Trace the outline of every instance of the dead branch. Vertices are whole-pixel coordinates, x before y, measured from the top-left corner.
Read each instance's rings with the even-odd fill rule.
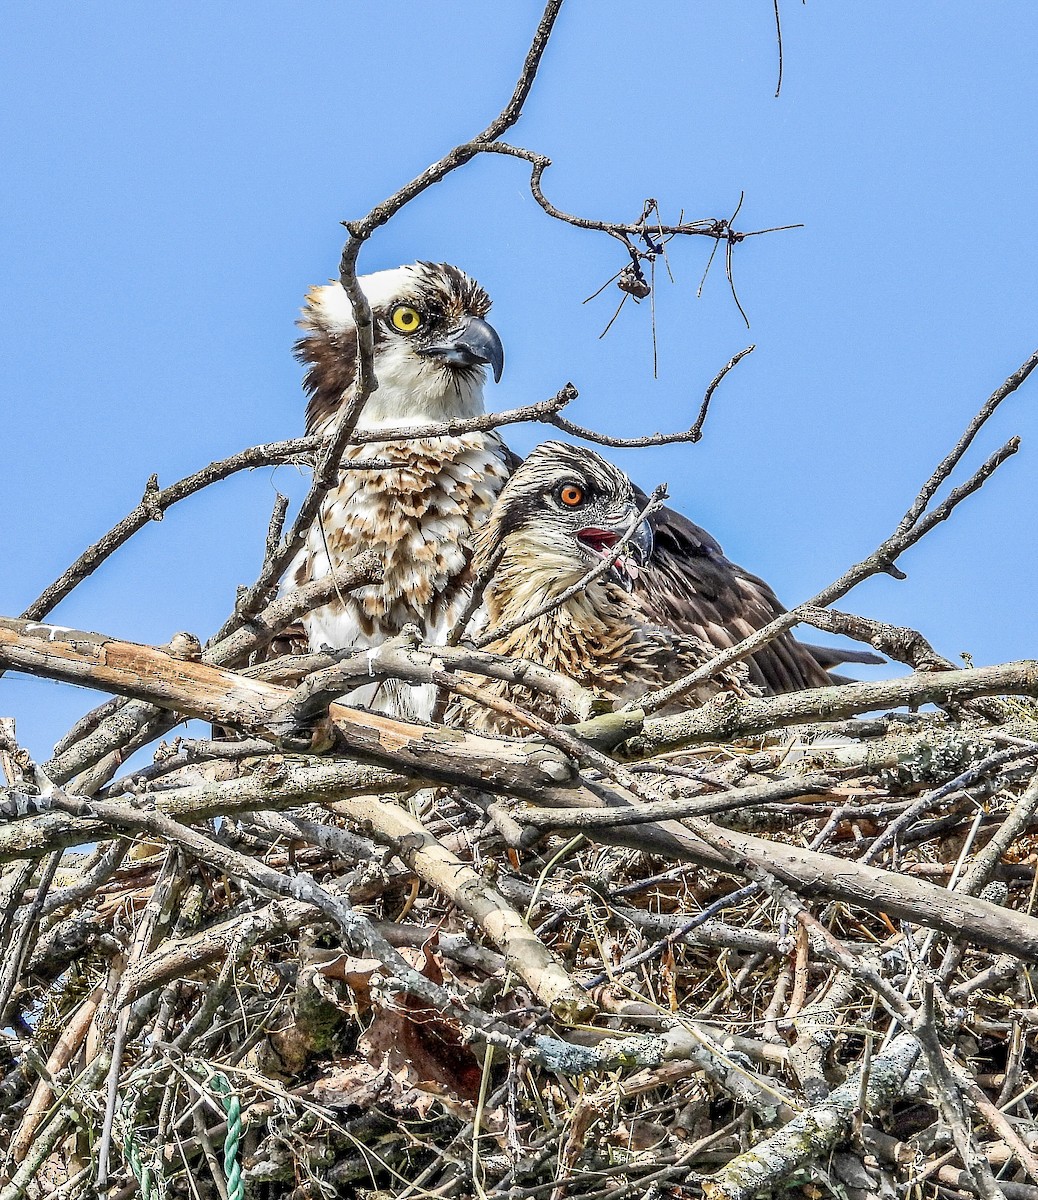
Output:
[[[954,669],[954,663],[937,653],[921,633],[912,629],[894,626],[852,614],[800,604],[797,611],[803,622],[824,631],[849,637],[867,643],[885,656],[907,664],[917,671]]]
[[[605,233],[623,240],[628,236],[638,236],[645,233],[646,227],[643,221],[630,223],[605,221],[577,216],[566,212],[553,205],[543,193],[542,182],[544,171],[552,164],[552,160],[546,156],[522,147],[498,142],[491,144],[470,143],[465,149],[485,153],[497,153],[522,159],[531,164],[530,190],[535,200],[549,216],[578,228]],[[661,236],[703,236],[718,242],[737,244],[748,237],[759,236],[765,233],[789,230],[802,227],[795,224],[772,227],[768,229],[739,232],[732,228],[729,218],[707,218],[673,225],[653,222],[650,229]]]
[[[645,721],[641,732],[629,742],[632,753],[647,754],[708,741],[734,739],[779,728],[823,720],[842,719],[856,714],[900,707],[964,702],[977,697],[1004,694],[1038,697],[1038,661],[1029,660],[990,667],[943,671],[923,671],[898,679],[812,689],[764,699],[739,700],[729,693],[719,694],[702,707],[676,716]],[[579,728],[582,736],[595,736],[594,720]]]
[[[707,387],[697,418],[691,427],[686,431],[667,434],[656,433],[642,437],[624,438],[608,436],[574,423],[559,414],[552,415],[549,422],[562,431],[582,440],[615,448],[636,448],[653,447],[686,442],[694,444],[700,441],[711,401],[714,393],[722,380],[738,363],[756,348],[753,344],[732,357],[718,373]]]
[[[169,711],[210,721],[301,749],[337,749],[365,761],[396,768],[421,779],[463,783],[494,789],[510,789],[524,795],[540,781],[554,786],[573,780],[573,769],[563,756],[543,745],[533,748],[514,742],[457,733],[443,734],[429,727],[412,726],[333,703],[326,723],[302,729],[294,721],[291,690],[198,662],[175,659],[163,651],[79,631],[0,618],[0,666],[131,696]]]
[[[744,873],[747,864],[760,868],[800,897],[837,899],[901,919],[1025,958],[1038,957],[1038,920],[1001,906],[925,884],[922,880],[874,868],[845,859],[757,837],[690,817],[681,822],[641,823],[633,830],[606,826],[586,831],[586,836],[610,845],[629,846],[673,860],[686,861],[732,873]],[[594,791],[560,790],[556,802],[567,807],[624,808],[633,802],[619,793],[598,787]]]
[[[525,981],[541,1002],[560,1020],[569,1025],[588,1020],[597,1009],[592,1000],[562,967],[506,899],[474,870],[429,833],[423,825],[402,808],[369,796],[365,799],[340,802],[333,810],[346,814],[356,823],[370,826],[416,874],[475,921],[501,951],[509,968]]]
[[[895,564],[898,558],[937,524],[947,519],[960,502],[980,488],[1001,463],[1017,451],[1020,439],[1012,438],[994,454],[963,484],[954,489],[942,503],[932,510],[926,510],[937,489],[950,475],[979,430],[1006,397],[1018,388],[1038,364],[1037,350],[986,401],[952,451],[943,459],[910,506],[894,531],[873,553],[855,565],[805,603],[810,608],[824,608],[840,598],[865,579],[875,574],[884,573],[903,578]],[[801,621],[798,610],[793,608],[732,647],[716,655],[707,663],[683,679],[644,697],[635,706],[648,713],[657,711],[727,666],[746,657]]]
[[[40,620],[132,536],[153,521],[161,521],[168,508],[195,493],[240,471],[302,460],[314,449],[316,438],[304,437],[252,447],[208,466],[163,489],[158,488],[157,476],[150,477],[140,504],[87,550],[24,611],[23,620]]]
[[[62,785],[78,774],[100,763],[108,764],[90,784],[98,787],[111,776],[128,754],[171,729],[178,721],[163,714],[160,708],[142,701],[117,698],[103,704],[80,720],[58,744],[52,757],[45,766],[48,776]],[[376,577],[381,568],[371,557],[360,555],[349,571],[332,578],[315,581],[304,588],[274,600],[262,611],[249,619],[247,627],[238,629],[220,641],[212,641],[201,653],[202,661],[218,665],[232,665],[247,655],[267,646],[286,624],[298,618],[329,598],[336,591],[350,591]]]
[[[790,798],[824,793],[835,781],[832,777],[823,775],[805,775],[761,785],[735,789],[715,797],[697,797],[656,801],[651,806],[625,809],[583,809],[561,812],[556,809],[541,809],[527,802],[514,805],[511,813],[519,822],[541,828],[578,829],[593,837],[598,829],[699,816],[719,811],[741,810]]]
[[[728,1163],[725,1168],[703,1183],[704,1192],[712,1200],[746,1200],[788,1178],[796,1169],[817,1158],[825,1158],[840,1141],[850,1136],[860,1104],[867,1115],[876,1114],[896,1099],[919,1054],[919,1047],[914,1035],[903,1033],[893,1042],[886,1053],[873,1059],[867,1073],[853,1075],[820,1104],[798,1115],[774,1135]]]

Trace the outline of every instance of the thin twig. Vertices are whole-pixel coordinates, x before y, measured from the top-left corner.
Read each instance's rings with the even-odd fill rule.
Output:
[[[304,437],[249,448],[227,458],[217,461],[163,489],[148,488],[141,503],[89,548],[23,612],[23,620],[40,620],[132,536],[152,521],[160,521],[169,507],[203,489],[240,471],[301,460],[313,451],[319,440],[312,437]]]
[[[897,559],[938,523],[946,519],[960,502],[979,488],[1000,464],[1018,450],[1019,439],[1013,438],[997,451],[963,484],[952,491],[943,503],[929,513],[924,511],[933,494],[954,468],[983,424],[1006,397],[1018,388],[1038,364],[1037,350],[986,402],[951,452],[946,456],[916,497],[894,531],[871,555],[857,563],[804,604],[812,608],[824,608],[847,593],[860,582],[875,574],[886,573],[898,578],[904,577],[895,565]],[[726,667],[750,655],[799,622],[798,608],[784,613],[735,645],[717,654],[708,662],[682,679],[642,698],[629,706],[649,713],[657,711]]]

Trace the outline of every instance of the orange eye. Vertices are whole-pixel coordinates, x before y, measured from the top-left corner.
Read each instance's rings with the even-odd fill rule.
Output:
[[[577,507],[584,501],[584,492],[580,487],[574,484],[565,484],[561,489],[559,495],[561,502],[568,507]]]

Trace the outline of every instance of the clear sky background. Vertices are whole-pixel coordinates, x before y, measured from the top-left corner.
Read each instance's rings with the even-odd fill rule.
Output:
[[[659,379],[653,379],[648,305],[628,303],[605,340],[598,340],[620,293],[581,303],[625,261],[613,239],[553,222],[529,198],[525,165],[495,156],[479,159],[418,199],[368,243],[360,267],[370,271],[421,258],[457,262],[487,286],[508,357],[504,379],[487,393],[494,409],[543,399],[571,379],[581,391],[570,418],[621,435],[687,427],[715,371],[751,340],[758,348],[722,385],[702,444],[613,454],[643,486],[669,480],[674,504],[716,535],[730,556],[768,579],[788,605],[803,600],[879,544],[985,397],[1038,346],[1038,75],[1038,6],[1031,0],[898,0],[783,2],[784,87],[775,99],[777,60],[772,2],[568,0],[514,141],[553,157],[544,189],[566,211],[630,221],[653,195],[667,218],[729,216],[745,191],[738,228],[804,223],[735,248],[735,279],[752,327],[746,331],[716,261],[700,300],[695,293],[712,243],[688,238],[670,248],[676,285],[662,284],[658,301]],[[292,326],[307,286],[334,275],[344,234],[338,221],[361,215],[451,146],[481,130],[508,98],[541,9],[533,0],[311,4],[14,4],[0,35],[0,361],[3,367],[0,612],[16,616],[75,556],[136,504],[152,471],[165,484],[245,446],[301,433],[303,408]],[[967,465],[1019,432],[1024,447],[975,498],[901,561],[909,580],[878,579],[852,592],[846,608],[919,628],[949,657],[968,650],[980,664],[1035,655],[1037,378],[1006,403]],[[56,610],[54,621],[159,644],[180,628],[209,636],[258,569],[275,488],[300,496],[305,481],[290,467],[242,475],[176,507],[123,548]],[[40,756],[95,696],[9,674],[0,681],[0,713],[16,716],[23,740]],[[551,433],[529,426],[507,434],[523,452]]]

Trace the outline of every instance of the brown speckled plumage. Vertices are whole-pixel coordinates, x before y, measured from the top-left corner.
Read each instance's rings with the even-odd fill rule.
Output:
[[[582,578],[597,559],[579,536],[590,530],[620,534],[641,509],[628,477],[590,450],[551,441],[537,448],[506,484],[488,524],[477,535],[476,570],[500,551],[501,558],[485,593],[489,632],[526,616]],[[570,677],[599,696],[624,701],[683,676],[708,659],[711,649],[697,637],[659,627],[648,618],[642,605],[620,582],[622,575],[610,571],[559,606],[488,644],[486,650],[532,661]],[[453,700],[447,717],[470,728],[520,735],[529,731],[505,716],[469,700]],[[567,719],[555,700],[503,681],[479,680],[480,688],[554,722]],[[739,667],[697,690],[686,703],[701,703],[722,689],[747,694],[746,671]],[[577,510],[566,510],[559,498],[562,489],[575,483],[588,499]],[[627,571],[637,569],[626,559],[622,562]]]
[[[498,439],[479,435],[411,442],[380,442],[350,448],[344,456],[342,480],[322,508],[321,526],[311,539],[310,552],[296,564],[291,583],[298,586],[327,573],[330,564],[342,564],[368,548],[376,551],[384,561],[384,583],[361,588],[311,614],[315,630],[310,639],[318,646],[325,627],[343,618],[343,601],[361,636],[372,643],[412,622],[427,629],[449,628],[458,610],[459,595],[468,591],[473,530],[486,520],[507,473]],[[350,464],[374,459],[395,464],[391,469],[349,470]]]
[[[375,372],[379,385],[364,407],[360,429],[385,431],[386,440],[347,448],[338,484],[330,491],[287,582],[295,587],[343,566],[363,551],[372,549],[384,560],[385,582],[336,598],[303,621],[312,648],[376,645],[416,622],[429,642],[441,641],[463,609],[469,593],[469,562],[474,532],[487,518],[507,475],[511,456],[494,433],[412,440],[393,439],[393,432],[403,427],[483,413],[484,362],[500,371],[500,341],[483,319],[491,302],[481,287],[454,266],[420,263],[361,278],[374,318]],[[328,434],[352,393],[355,369],[356,331],[349,302],[340,284],[335,283],[310,290],[301,324],[304,331],[296,352],[307,365],[307,431]],[[410,720],[430,716],[433,690],[390,683],[357,691],[350,699]],[[422,324],[412,333],[393,326],[392,312],[403,303],[420,314]],[[391,464],[382,469],[356,469],[361,463],[374,460]],[[481,342],[462,340],[474,330]]]

